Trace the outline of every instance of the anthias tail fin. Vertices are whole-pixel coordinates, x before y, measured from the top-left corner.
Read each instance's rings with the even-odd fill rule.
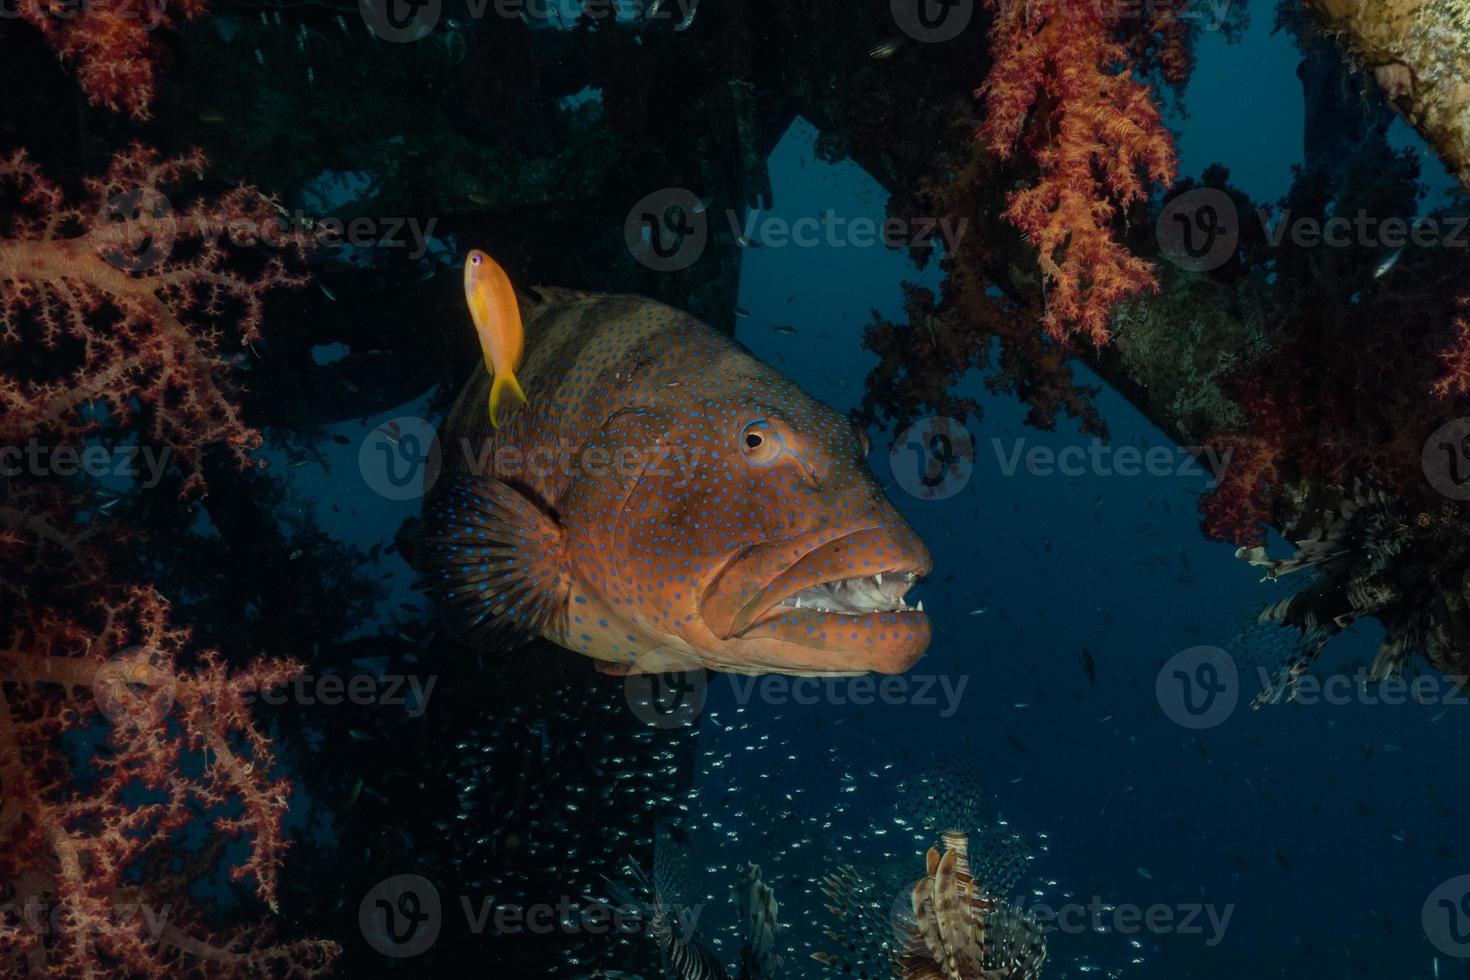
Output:
[[[458,475],[445,478],[426,507],[420,553],[429,590],[438,596],[450,633],[474,645],[523,642],[541,633],[556,614],[565,608],[570,584],[563,564],[563,531],[553,519],[515,489],[491,478]]]
[[[498,409],[507,390],[520,404],[527,404],[527,399],[513,373],[503,372],[494,376],[489,397],[489,415],[493,428],[499,429]]]

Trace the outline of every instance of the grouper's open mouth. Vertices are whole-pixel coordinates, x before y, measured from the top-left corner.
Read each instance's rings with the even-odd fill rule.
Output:
[[[755,547],[732,562],[708,589],[702,608],[707,625],[725,639],[766,640],[805,649],[768,666],[799,671],[861,672],[866,671],[899,672],[911,666],[928,645],[931,627],[921,605],[909,606],[906,593],[932,567],[928,550],[908,526],[864,528],[813,547],[811,539],[775,542]]]

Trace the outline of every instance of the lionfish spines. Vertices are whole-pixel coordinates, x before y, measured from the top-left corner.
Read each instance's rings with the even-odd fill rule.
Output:
[[[841,953],[815,952],[811,958],[855,977],[906,980],[1036,980],[1046,956],[1045,941],[1035,917],[1013,905],[973,878],[967,862],[968,834],[945,834],[944,849],[930,848],[925,856],[925,874],[911,884],[888,920],[888,939],[874,923],[884,914],[873,898],[873,886],[851,867],[842,866],[822,880],[822,889],[829,901],[828,908],[841,926],[824,932],[840,948]]]
[[[967,760],[958,758],[945,758],[937,760],[905,781],[901,804],[903,811],[913,816],[924,829],[935,833],[954,832],[968,833],[982,822],[985,801],[981,790],[982,782],[977,766]]]
[[[1013,906],[973,879],[964,863],[967,846],[965,835],[955,835],[959,847],[942,852],[932,847],[926,857],[927,876],[915,882],[911,896],[913,922],[899,924],[900,949],[895,959],[895,975],[902,980],[1031,980],[1039,976],[1046,954],[1044,938],[1034,917]]]

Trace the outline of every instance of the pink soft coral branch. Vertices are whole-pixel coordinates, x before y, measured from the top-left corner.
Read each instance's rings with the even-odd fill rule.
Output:
[[[232,342],[245,345],[259,337],[264,295],[272,288],[301,285],[306,277],[290,273],[281,254],[271,256],[254,276],[231,270],[226,239],[270,240],[290,253],[304,253],[306,232],[284,229],[276,203],[246,186],[176,212],[163,192],[191,174],[201,174],[206,162],[199,152],[167,160],[139,144],[117,155],[105,176],[87,181],[85,206],[70,204],[22,153],[0,161],[0,192],[8,190],[21,207],[0,236],[0,348],[33,340],[47,352],[47,362],[62,359],[70,342],[78,351],[70,373],[26,379],[11,373],[0,379],[0,440],[13,442],[45,432],[70,440],[95,429],[98,408],[120,426],[140,403],[150,412],[149,439],[174,449],[191,468],[185,492],[203,488],[197,455],[206,444],[225,443],[243,467],[260,440],[219,383],[231,361],[223,352],[225,315],[234,311]]]
[[[8,940],[0,974],[20,974],[10,968],[24,961],[38,974],[81,977],[115,975],[105,964],[117,964],[126,975],[171,976],[186,968],[195,973],[246,973],[270,963],[291,965],[294,975],[314,975],[336,957],[336,945],[313,940],[276,947],[243,935],[213,936],[184,911],[173,914],[187,899],[187,878],[136,887],[128,877],[174,834],[213,808],[238,804],[238,815],[207,817],[218,834],[249,839],[249,856],[230,870],[235,880],[253,876],[259,896],[274,909],[278,875],[288,843],[281,830],[290,784],[272,774],[274,754],[247,707],[251,693],[280,687],[301,669],[289,661],[262,659],[232,673],[208,650],[199,656],[200,668],[186,673],[180,666],[190,633],[170,624],[169,604],[152,589],[133,588],[116,601],[94,603],[92,629],[60,614],[44,612],[10,630],[0,653],[0,800],[0,879],[16,883],[16,902],[44,909],[54,939],[48,946],[36,922],[0,922],[0,939]],[[57,749],[61,736],[99,723],[107,727],[107,751],[92,751],[82,775]],[[198,753],[205,762],[201,773],[192,776],[184,757]],[[120,917],[119,910],[134,903],[155,916]],[[48,917],[52,908],[64,910],[57,922]]]

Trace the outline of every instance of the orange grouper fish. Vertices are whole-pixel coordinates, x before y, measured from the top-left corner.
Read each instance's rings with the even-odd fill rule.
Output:
[[[541,289],[539,301],[519,303],[527,342],[518,376],[535,394],[530,403],[501,405],[496,428],[485,412],[491,377],[482,364],[460,392],[440,433],[445,470],[427,503],[414,562],[440,600],[451,631],[475,646],[539,636],[597,660],[599,668],[614,673],[710,668],[729,672],[828,675],[905,671],[930,643],[929,619],[903,596],[932,565],[926,546],[884,495],[866,464],[867,440],[848,420],[708,326],[670,307],[642,297]]]

